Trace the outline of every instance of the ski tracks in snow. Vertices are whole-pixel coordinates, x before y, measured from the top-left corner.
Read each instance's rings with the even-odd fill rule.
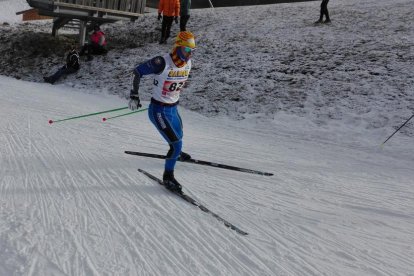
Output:
[[[151,152],[162,153],[166,146],[146,118],[124,119],[118,123],[104,124],[93,118],[48,126],[49,114],[62,118],[68,116],[65,106],[70,106],[73,113],[85,114],[92,108],[97,110],[119,105],[99,98],[106,105],[96,106],[97,98],[92,95],[64,97],[58,87],[36,94],[33,101],[23,101],[28,92],[7,93],[0,90],[0,107],[4,114],[0,118],[0,127],[6,130],[0,134],[0,274],[37,275],[320,275],[372,275],[401,275],[414,269],[411,263],[413,220],[411,188],[409,184],[413,177],[411,170],[412,158],[400,161],[395,156],[371,150],[318,142],[288,133],[280,134],[267,129],[262,132],[211,120],[207,123],[198,115],[183,113],[187,122],[185,150],[197,158],[273,172],[273,177],[260,176],[182,163],[177,164],[176,176],[189,194],[212,211],[250,234],[242,237],[209,215],[182,200],[136,170],[142,168],[158,176],[162,175],[164,161],[124,155],[124,150],[147,149]],[[33,85],[34,91],[39,91],[44,85]]]
[[[139,174],[136,170],[140,164],[157,168],[155,174],[162,172],[162,163],[127,158],[121,149],[114,149],[114,145],[123,139],[113,134],[102,135],[102,128],[109,127],[86,120],[53,126],[47,124],[47,114],[58,114],[62,117],[69,116],[58,107],[46,110],[40,106],[25,104],[10,96],[3,106],[13,115],[0,121],[7,131],[1,134],[1,207],[0,240],[4,245],[2,253],[6,255],[4,266],[25,275],[35,275],[52,273],[67,275],[164,275],[179,274],[184,275],[205,274],[206,270],[211,275],[240,274],[253,275],[259,272],[263,275],[272,275],[271,265],[263,266],[259,256],[251,257],[249,250],[244,252],[243,239],[210,216],[178,198],[156,183]],[[217,209],[212,201],[208,207],[217,212],[225,214],[230,222],[241,217],[225,210],[226,206]],[[132,135],[127,130],[115,126],[117,133]],[[10,106],[18,102],[22,112],[13,111]],[[153,139],[146,139],[151,144]]]

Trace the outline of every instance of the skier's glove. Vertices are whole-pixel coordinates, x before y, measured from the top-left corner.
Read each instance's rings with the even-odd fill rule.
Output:
[[[162,17],[161,13],[158,13],[158,20],[161,20],[162,18]]]
[[[133,92],[131,89],[130,100],[128,104],[129,110],[130,108],[133,112],[134,111],[138,109],[143,106],[140,103],[140,99],[138,94],[133,93]]]
[[[174,18],[175,23],[178,24],[178,17],[176,15]]]

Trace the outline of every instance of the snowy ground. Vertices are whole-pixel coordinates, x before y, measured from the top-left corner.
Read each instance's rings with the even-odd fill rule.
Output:
[[[183,105],[187,108],[208,116],[223,115],[238,119],[253,117],[271,119],[280,111],[307,117],[313,122],[321,124],[332,121],[342,121],[355,127],[379,128],[398,124],[414,112],[414,68],[414,9],[412,0],[363,0],[329,2],[333,25],[312,25],[319,15],[319,2],[309,2],[246,7],[193,10],[189,27],[198,37],[198,49],[195,55],[190,88],[192,93],[183,93]],[[104,93],[123,95],[129,93],[131,78],[130,73],[136,64],[156,55],[170,50],[171,44],[158,46],[160,22],[156,20],[156,13],[143,15],[137,22],[102,26],[108,37],[111,50],[106,57],[97,58],[90,63],[83,62],[79,75],[69,77],[64,85],[86,90],[98,90]],[[1,47],[0,74],[37,82],[43,81],[42,76],[51,74],[65,61],[64,48],[71,42],[76,41],[75,35],[66,34],[57,39],[50,37],[51,22],[46,22],[4,26],[0,27]],[[143,98],[149,100],[150,79],[143,83],[141,93]],[[173,34],[177,32],[178,25],[173,24]]]
[[[405,152],[393,147],[393,142],[382,150],[377,144],[367,145],[350,135],[342,137],[345,143],[319,137],[319,128],[305,125],[301,118],[286,115],[281,118],[290,128],[276,121],[271,125],[207,118],[190,111],[182,110],[186,133],[185,149],[197,158],[273,172],[276,176],[264,177],[186,164],[177,165],[177,177],[189,192],[218,214],[248,232],[249,236],[240,236],[214,219],[172,195],[157,184],[137,172],[136,168],[144,168],[157,175],[162,175],[163,161],[123,155],[123,150],[137,150],[162,153],[168,149],[143,113],[102,123],[100,116],[48,126],[49,120],[122,106],[126,103],[115,96],[85,94],[70,88],[31,83],[0,77],[1,114],[0,181],[0,275],[412,275],[414,268],[411,258],[413,254],[414,212],[413,194],[414,164],[412,140],[399,136],[394,141],[406,147]]]
[[[160,186],[137,172],[139,167],[160,176],[163,170],[163,161],[124,155],[124,149],[165,154],[167,147],[144,113],[124,117],[103,123],[99,116],[48,125],[49,120],[125,106],[127,101],[119,96],[129,89],[129,70],[138,62],[170,48],[157,45],[158,24],[150,14],[137,22],[107,28],[113,47],[108,55],[83,64],[82,73],[68,78],[55,86],[39,83],[42,75],[51,72],[62,63],[64,46],[74,39],[72,34],[53,40],[47,35],[51,23],[17,24],[0,27],[0,74],[0,115],[0,275],[335,275],[414,275],[412,257],[414,253],[414,123],[409,123],[382,148],[378,145],[414,112],[413,1],[352,1],[330,3],[333,25],[313,26],[318,7],[317,2],[194,11],[190,26],[199,37],[199,48],[194,58],[196,64],[189,88],[183,93],[181,113],[185,128],[184,149],[196,158],[276,173],[271,178],[187,164],[178,164],[176,174],[188,193],[192,194],[213,211],[248,232],[248,236],[240,236],[209,215],[178,199]],[[143,99],[148,100],[149,78],[141,89]]]

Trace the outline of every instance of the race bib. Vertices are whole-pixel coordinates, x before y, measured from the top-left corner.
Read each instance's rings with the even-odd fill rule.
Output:
[[[182,87],[184,86],[185,82],[181,81],[165,81],[162,88],[162,96],[165,97],[170,97],[174,95],[176,95],[180,93]]]

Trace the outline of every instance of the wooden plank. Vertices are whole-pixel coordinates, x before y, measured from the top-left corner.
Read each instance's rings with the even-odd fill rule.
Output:
[[[29,9],[21,11],[15,13],[16,15],[20,15],[30,11],[34,10],[34,8],[30,9]]]
[[[106,8],[110,9],[114,9],[115,5],[114,4],[114,0],[109,0],[107,4],[107,7]]]
[[[136,6],[138,1],[131,1],[130,13],[131,12],[135,12],[136,10]]]
[[[132,1],[128,0],[123,0],[124,2],[124,11],[126,11],[130,12],[130,2]]]
[[[137,11],[139,9],[141,11],[143,12],[141,13],[145,13],[146,5],[146,0],[139,0],[139,2],[140,6],[137,7]]]
[[[128,16],[136,17],[142,14],[138,13],[137,13],[122,11],[114,9],[99,8],[90,6],[86,6],[77,4],[73,4],[60,2],[55,2],[54,5],[56,6],[72,8],[87,11],[96,11],[113,14],[118,14]]]

